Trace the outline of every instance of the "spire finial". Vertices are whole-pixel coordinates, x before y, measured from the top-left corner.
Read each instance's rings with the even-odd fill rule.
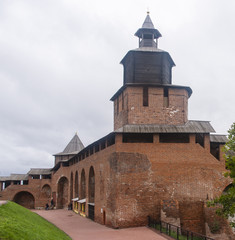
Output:
[[[147,15],[149,15],[150,14],[149,7],[147,7]]]

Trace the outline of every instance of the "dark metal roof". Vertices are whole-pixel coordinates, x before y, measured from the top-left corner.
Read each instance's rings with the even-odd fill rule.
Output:
[[[154,47],[141,47],[139,48],[133,49],[127,52],[127,53],[120,62],[120,64],[124,64],[126,59],[129,54],[137,52],[144,52],[159,54],[165,54],[168,58],[170,61],[172,65],[172,66],[176,66],[176,65],[168,52]]]
[[[187,124],[181,125],[167,125],[147,124],[143,124],[137,125],[139,124],[131,125],[126,125],[116,130],[115,132],[120,133],[206,133],[215,132],[209,121],[195,121],[191,120],[186,123]]]
[[[51,168],[45,168],[47,169],[43,168],[31,168],[29,172],[28,171],[28,175],[47,175],[51,174]]]
[[[4,176],[0,177],[0,181],[19,181],[28,180],[28,175],[26,174],[12,174],[9,176]]]
[[[59,155],[71,155],[76,154],[81,151],[84,147],[83,143],[82,143],[77,134],[77,132],[65,148],[64,151],[56,154],[54,154],[54,156]]]
[[[186,86],[175,85],[167,84],[151,84],[147,83],[148,86],[151,87],[165,87],[163,86],[170,88],[185,88],[187,90],[189,97],[190,97],[192,93],[192,89],[190,87]],[[113,97],[109,100],[113,101],[120,95],[123,90],[125,90],[125,88],[129,86],[134,87],[145,86],[147,85],[143,83],[141,84],[135,83],[131,84],[133,83],[129,83],[124,85],[112,96]]]
[[[225,143],[229,140],[228,139],[226,135],[222,135],[212,134],[214,135],[210,135],[210,142],[219,143]]]
[[[149,28],[154,29],[154,26],[150,17],[148,13],[147,15],[144,22],[142,26],[142,28]]]

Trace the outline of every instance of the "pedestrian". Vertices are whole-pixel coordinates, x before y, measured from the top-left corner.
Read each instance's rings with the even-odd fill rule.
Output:
[[[46,210],[50,209],[49,208],[49,204],[47,202],[45,209]]]
[[[51,206],[50,206],[52,210],[54,207],[54,202],[52,197],[51,199]]]

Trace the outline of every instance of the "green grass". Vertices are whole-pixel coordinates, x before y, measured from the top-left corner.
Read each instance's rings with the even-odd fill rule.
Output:
[[[0,206],[0,240],[67,240],[72,239],[62,231],[38,215],[23,207],[13,202],[8,202],[8,203]]]

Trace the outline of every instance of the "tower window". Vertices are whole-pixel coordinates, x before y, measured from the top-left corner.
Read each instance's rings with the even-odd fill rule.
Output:
[[[159,138],[160,143],[189,143],[189,134],[181,133],[160,133]]]
[[[169,89],[168,88],[164,88],[164,92],[163,103],[163,107],[169,107]]]
[[[122,91],[122,110],[124,110],[124,95]]]
[[[153,134],[149,133],[151,134],[145,133],[124,133],[123,136],[123,143],[153,143]]]
[[[143,87],[143,106],[148,106],[148,87]]]
[[[119,95],[117,98],[117,114],[119,114]]]

